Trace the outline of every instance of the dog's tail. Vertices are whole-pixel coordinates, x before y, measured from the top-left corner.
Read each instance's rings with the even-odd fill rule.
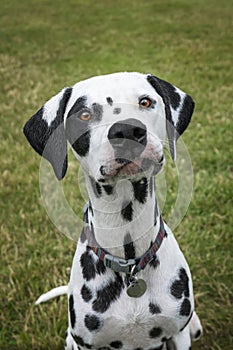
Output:
[[[43,302],[45,302],[56,297],[63,295],[68,293],[68,285],[63,285],[65,286],[60,286],[55,288],[51,290],[46,293],[42,294],[36,301],[35,304],[37,305]]]

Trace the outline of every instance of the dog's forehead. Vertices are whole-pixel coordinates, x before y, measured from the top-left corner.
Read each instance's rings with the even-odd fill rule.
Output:
[[[116,73],[112,74],[94,77],[80,82],[74,85],[72,94],[72,98],[76,98],[80,96],[87,96],[90,103],[96,102],[104,104],[111,103],[130,103],[134,102],[137,98],[143,95],[150,94],[156,95],[156,92],[148,82],[145,75],[140,73]]]

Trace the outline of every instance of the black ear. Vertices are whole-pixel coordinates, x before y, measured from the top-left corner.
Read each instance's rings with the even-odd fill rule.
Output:
[[[65,176],[67,168],[67,144],[64,127],[64,115],[66,108],[68,102],[72,92],[72,88],[65,88],[54,97],[53,97],[34,115],[26,123],[23,130],[27,139],[36,152],[48,160],[51,164],[58,179],[60,180]]]
[[[185,93],[181,90],[171,84],[152,75],[148,75],[147,78],[148,81],[162,98],[165,106],[166,124],[169,146],[172,157],[175,161],[176,157],[176,142],[180,135],[184,132],[188,125],[191,119],[194,109],[194,102],[190,96]]]

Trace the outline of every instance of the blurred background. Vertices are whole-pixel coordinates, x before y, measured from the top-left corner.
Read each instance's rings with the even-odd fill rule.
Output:
[[[67,301],[65,296],[35,308],[34,303],[38,296],[49,289],[68,282],[70,268],[76,244],[58,231],[50,221],[42,204],[38,182],[40,158],[29,146],[22,132],[23,125],[48,99],[64,87],[91,76],[120,71],[136,71],[153,74],[176,85],[193,97],[196,103],[193,119],[183,138],[191,157],[194,174],[194,184],[192,201],[185,217],[174,233],[189,263],[192,272],[197,311],[203,323],[204,334],[200,341],[193,345],[193,349],[220,350],[229,350],[233,348],[232,281],[233,266],[232,219],[232,145],[232,37],[233,3],[228,0],[197,0],[193,1],[179,0],[133,0],[108,0],[103,1],[79,0],[54,1],[44,0],[0,0],[0,129],[1,179],[0,184],[1,198],[0,205],[1,235],[0,293],[1,303],[0,326],[0,350],[31,349],[63,349],[67,322]],[[78,166],[70,153],[70,167],[63,185],[69,201],[79,214],[84,203],[77,181]],[[176,186],[172,173],[174,166],[167,162],[172,171],[167,183],[168,208],[172,203]],[[166,205],[163,215],[166,221]]]

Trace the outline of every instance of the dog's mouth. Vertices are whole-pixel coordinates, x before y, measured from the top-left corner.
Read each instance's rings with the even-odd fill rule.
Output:
[[[100,173],[103,178],[122,177],[131,177],[143,173],[143,174],[147,173],[152,175],[156,175],[161,169],[164,163],[164,156],[162,155],[158,162],[154,159],[142,158],[131,160],[120,158],[115,159],[114,161],[106,165],[102,165],[100,168]]]

